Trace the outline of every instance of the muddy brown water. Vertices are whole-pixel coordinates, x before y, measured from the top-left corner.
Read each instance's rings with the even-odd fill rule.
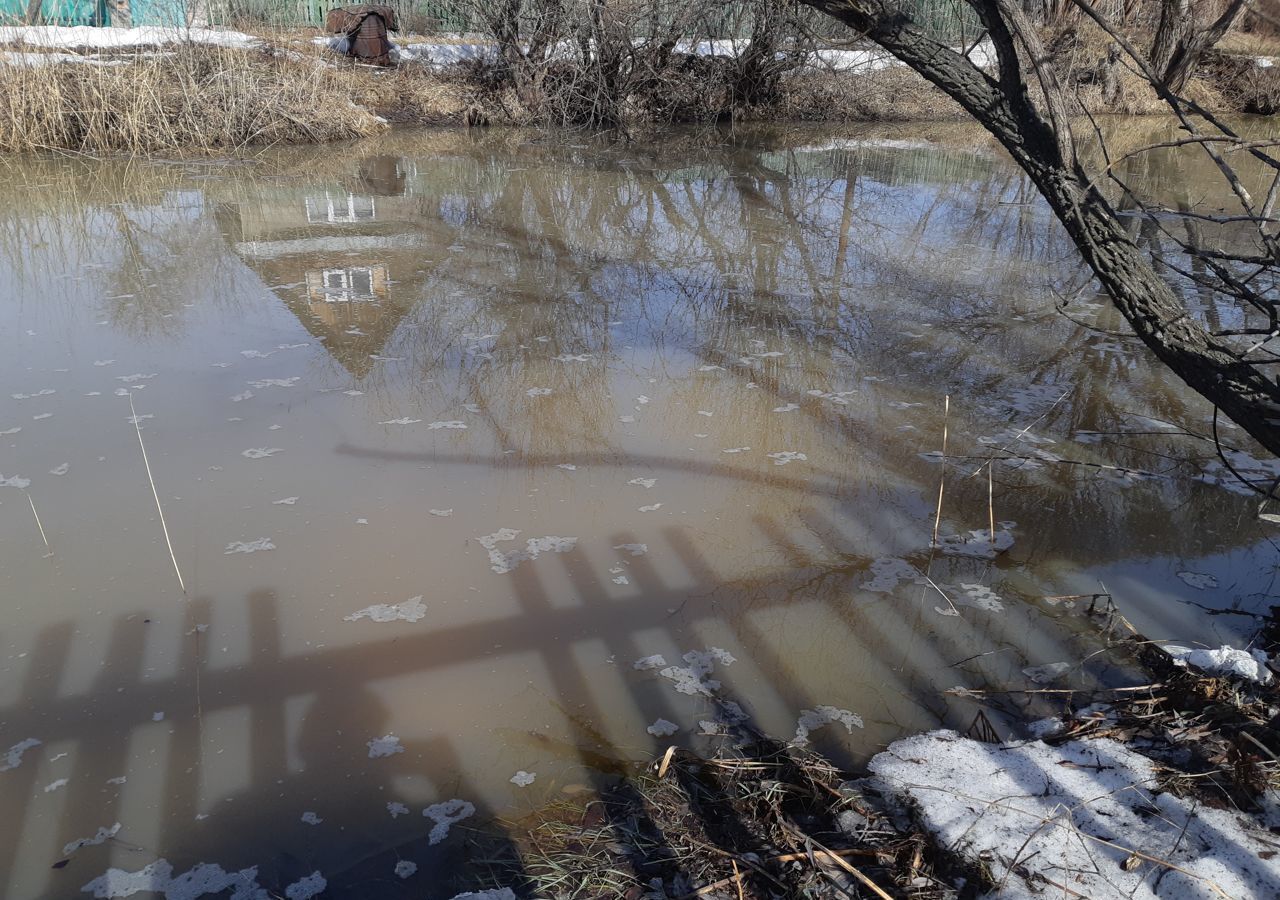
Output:
[[[1148,635],[1214,644],[1246,640],[1275,593],[1276,545],[1205,442],[1172,432],[1207,433],[1211,410],[1123,336],[1121,321],[1086,286],[1073,250],[1025,181],[980,135],[948,128],[938,133],[673,135],[627,145],[519,132],[400,134],[348,148],[277,152],[239,163],[24,161],[0,193],[0,755],[0,895],[10,898],[120,896],[136,888],[252,897],[321,872],[331,897],[444,897],[475,884],[463,830],[498,816],[518,816],[675,743],[707,747],[716,728],[712,680],[768,733],[790,739],[806,709],[837,720],[813,731],[814,745],[852,766],[906,731],[969,726],[978,707],[947,689],[1035,686],[1026,673],[1079,685],[1124,677],[1088,655],[1097,645],[1073,595],[1106,591]],[[1211,175],[1190,157],[1169,155],[1140,176],[1156,190],[1206,202]],[[185,593],[179,587],[129,409],[131,395]],[[939,551],[930,552],[946,422],[948,454]],[[1240,452],[1235,463],[1260,474],[1269,469]]]

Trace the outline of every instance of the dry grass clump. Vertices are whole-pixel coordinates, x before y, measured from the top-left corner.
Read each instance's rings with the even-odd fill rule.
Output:
[[[89,154],[175,152],[185,150],[232,150],[258,144],[317,142],[356,138],[384,129],[387,123],[350,101],[355,71],[322,65],[314,56],[261,49],[247,50],[195,45],[174,45],[160,52],[104,55],[77,62],[49,62],[34,53],[0,62],[0,152],[60,150]]]

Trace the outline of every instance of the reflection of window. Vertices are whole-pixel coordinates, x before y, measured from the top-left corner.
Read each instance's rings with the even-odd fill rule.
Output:
[[[371,301],[375,299],[373,284],[373,270],[367,266],[351,268],[323,270],[321,274],[322,294],[321,299],[327,302]]]
[[[327,193],[322,197],[305,197],[306,214],[308,222],[348,223],[373,220],[377,216],[373,198],[351,194],[335,197]]]

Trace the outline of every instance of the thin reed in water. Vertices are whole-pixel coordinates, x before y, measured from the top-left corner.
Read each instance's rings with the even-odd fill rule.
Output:
[[[27,496],[40,533],[47,550],[52,553],[46,534],[35,506],[34,501],[28,491]]]
[[[136,430],[147,474],[159,515],[164,535],[173,566],[184,595],[186,591],[185,583],[176,559],[167,526],[150,466],[142,436],[138,418],[131,393],[128,394],[132,416],[132,420]]]

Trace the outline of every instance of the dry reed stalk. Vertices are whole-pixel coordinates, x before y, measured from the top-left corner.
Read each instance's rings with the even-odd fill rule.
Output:
[[[943,422],[941,470],[937,504],[932,539],[933,546],[937,546],[944,490],[947,455],[949,407],[949,395],[946,395],[944,401],[944,418]]]
[[[52,551],[33,500],[29,492],[27,492],[27,496],[41,536],[47,550],[52,554]]]
[[[170,557],[184,596],[188,593],[172,545],[169,533],[148,458],[131,392],[128,394],[132,416],[132,420],[136,430],[147,474],[159,515],[163,532]]]

